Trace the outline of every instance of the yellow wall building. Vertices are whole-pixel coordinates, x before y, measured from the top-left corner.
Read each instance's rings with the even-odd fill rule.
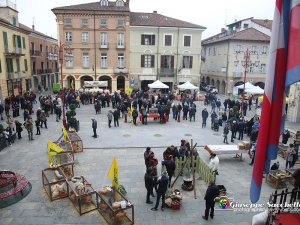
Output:
[[[7,5],[0,5],[0,28],[1,32],[0,37],[0,98],[2,99],[8,96],[22,94],[27,91],[30,91],[31,85],[30,77],[31,73],[30,62],[29,45],[28,36],[28,32],[20,28],[18,18],[18,12],[15,5],[7,1]]]

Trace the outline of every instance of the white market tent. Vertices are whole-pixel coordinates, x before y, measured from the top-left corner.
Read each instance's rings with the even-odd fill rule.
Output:
[[[188,81],[183,84],[176,86],[180,89],[185,90],[191,90],[198,89],[198,87],[192,84]]]
[[[245,83],[245,92],[249,94],[263,94],[264,92],[265,91],[258,86],[255,86],[250,83],[251,82],[246,82],[248,83]],[[243,84],[238,86],[237,86],[233,88],[233,94],[237,95],[238,91],[238,89],[244,89],[244,85]]]
[[[159,80],[155,81],[154,83],[148,84],[148,87],[154,89],[168,89],[169,87],[169,86],[163,83]]]

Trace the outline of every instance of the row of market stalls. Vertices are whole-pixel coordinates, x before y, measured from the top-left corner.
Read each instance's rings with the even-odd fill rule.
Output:
[[[244,92],[248,94],[255,95],[262,95],[264,92],[264,90],[258,86],[255,86],[249,82],[246,83],[238,86],[235,86],[233,89],[233,95],[237,95],[239,94],[239,90],[243,90],[245,88]]]
[[[156,81],[150,84],[148,84],[148,87],[152,89],[169,89],[169,86],[163,83],[159,80]],[[183,84],[176,86],[179,88],[177,89],[184,90],[193,90],[198,89],[198,87],[192,84],[188,81]]]

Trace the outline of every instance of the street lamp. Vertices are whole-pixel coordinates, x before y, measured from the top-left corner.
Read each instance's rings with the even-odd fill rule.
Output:
[[[65,108],[65,95],[63,81],[63,64],[64,60],[69,61],[71,60],[71,54],[72,52],[70,46],[63,44],[60,41],[59,45],[55,44],[52,45],[51,48],[55,55],[57,56],[57,51],[58,53],[58,58],[60,65],[60,75],[61,89],[60,94],[62,102],[62,108],[63,122],[63,126],[66,128]],[[65,51],[65,55],[64,53]]]
[[[244,116],[244,107],[245,91],[245,87],[247,74],[249,66],[251,66],[251,64],[254,64],[255,67],[258,67],[260,62],[261,61],[254,61],[254,62],[250,60],[251,55],[256,55],[258,60],[258,53],[255,51],[249,51],[248,47],[244,53],[244,59],[245,60],[241,61],[244,68],[244,81],[242,97],[241,115],[242,116]]]

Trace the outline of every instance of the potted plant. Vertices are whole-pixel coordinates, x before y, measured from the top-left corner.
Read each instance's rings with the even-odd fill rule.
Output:
[[[69,111],[66,113],[67,121],[68,124],[67,125],[68,128],[72,127],[73,128],[77,131],[78,131],[78,122],[75,116],[76,116],[76,106],[73,104],[71,104],[69,108]]]

